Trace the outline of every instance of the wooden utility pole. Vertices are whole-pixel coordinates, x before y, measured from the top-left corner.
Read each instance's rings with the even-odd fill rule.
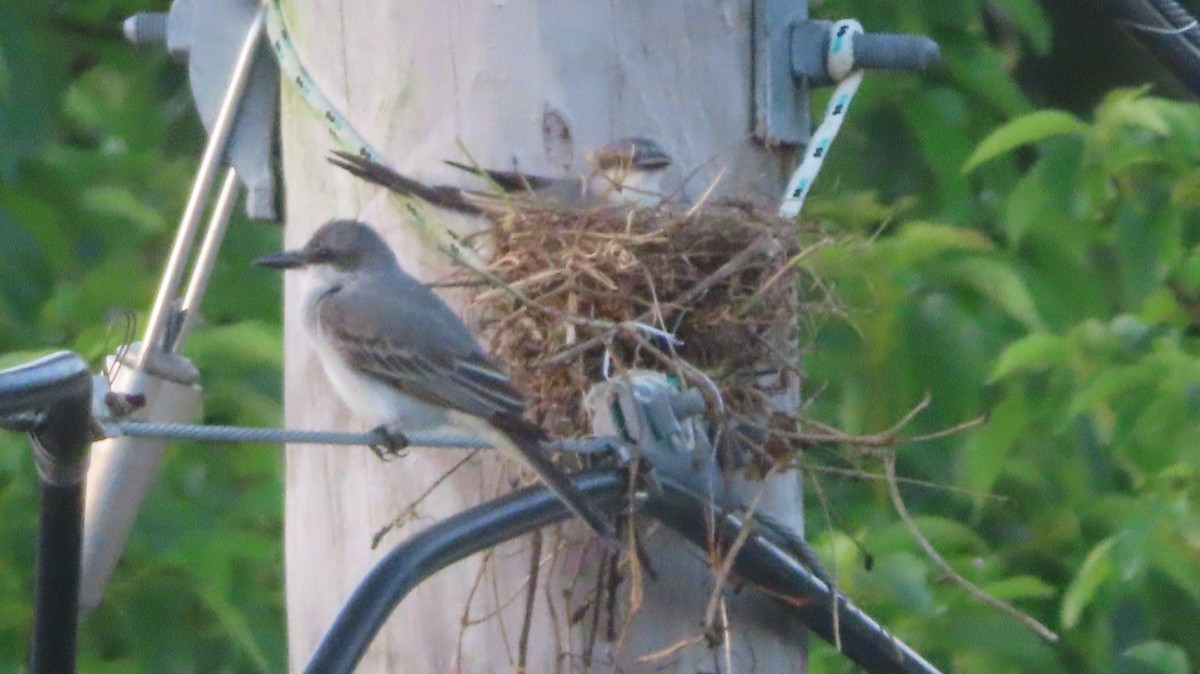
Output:
[[[751,141],[751,0],[464,0],[445,2],[321,0],[289,4],[291,37],[314,78],[353,123],[401,171],[432,181],[462,182],[465,177],[440,163],[460,156],[459,141],[481,165],[509,168],[515,158],[522,169],[549,176],[580,168],[586,148],[621,136],[644,135],[658,140],[675,158],[671,185],[694,197],[724,170],[718,193],[752,196],[778,195],[788,163]],[[383,552],[371,550],[371,538],[464,455],[459,451],[418,449],[402,460],[383,465],[367,449],[293,446],[286,453],[286,577],[291,669],[299,670],[357,581]],[[701,552],[659,531],[649,542],[658,580],[643,579],[645,596],[619,655],[601,630],[591,654],[591,670],[668,672],[725,671],[773,673],[804,671],[802,630],[773,605],[748,591],[729,598],[731,649],[705,643],[700,628],[714,573]],[[515,672],[517,642],[526,613],[524,583],[530,569],[527,539],[498,549],[481,577],[482,555],[455,566],[422,585],[402,604],[363,661],[360,672]],[[284,84],[282,127],[288,246],[301,245],[315,228],[332,217],[362,217],[384,233],[409,271],[426,280],[440,278],[450,267],[449,260],[417,232],[412,215],[399,201],[336,170],[324,161],[334,142],[319,117]],[[570,627],[562,592],[598,558],[575,551],[544,567],[532,615],[527,672],[584,672],[582,623]],[[290,280],[286,289],[286,424],[296,428],[364,428],[336,398],[301,334],[299,311],[303,289]],[[423,500],[413,520],[384,539],[383,550],[427,524],[512,488],[492,461],[482,461],[462,469]],[[800,527],[799,481],[794,474],[774,478],[764,508]],[[421,212],[462,233],[481,226],[425,209]],[[636,659],[686,641],[691,645],[639,664]]]

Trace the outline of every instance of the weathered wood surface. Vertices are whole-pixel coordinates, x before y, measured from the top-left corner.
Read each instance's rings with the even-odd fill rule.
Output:
[[[581,166],[586,147],[623,135],[656,137],[675,158],[673,185],[698,168],[683,190],[694,197],[723,169],[722,193],[775,195],[783,184],[785,161],[753,145],[750,132],[750,0],[469,0],[430,2],[316,0],[289,6],[291,34],[314,77],[360,131],[401,170],[432,180],[463,181],[440,160],[459,157],[459,139],[482,165],[509,167],[515,158],[523,169],[550,175]],[[358,579],[382,553],[370,550],[371,537],[463,455],[452,450],[417,450],[402,460],[383,466],[366,449],[293,446],[286,453],[286,575],[291,668],[298,671]],[[465,629],[459,625],[482,562],[479,557],[447,570],[417,590],[398,610],[359,668],[364,672],[515,672],[515,649],[525,607],[523,584],[529,567],[528,541],[517,541],[491,557],[492,570],[478,587],[470,615],[477,620],[505,602],[501,615]],[[400,203],[328,166],[324,159],[334,142],[317,117],[285,85],[282,123],[288,245],[300,245],[316,227],[331,217],[361,216],[384,232],[408,270],[425,279],[435,279],[448,268],[447,261],[413,233],[411,217]],[[646,598],[619,659],[626,671],[684,672],[723,671],[724,652],[709,650],[703,643],[644,665],[630,666],[635,658],[697,635],[713,573],[698,552],[659,532],[651,544],[659,581],[646,583]],[[290,428],[363,428],[335,397],[302,336],[298,318],[302,289],[291,280],[286,287],[286,423]],[[735,672],[803,672],[801,631],[769,604],[745,592],[731,600]],[[528,672],[583,671],[580,659],[558,659],[559,649],[581,653],[584,635],[561,624],[569,612],[561,590],[596,558],[565,554],[543,575],[534,613]],[[383,540],[385,549],[410,531],[512,487],[491,462],[470,465],[433,492],[419,509],[420,519]],[[773,511],[799,525],[799,488],[795,476],[782,476],[766,500]],[[609,671],[612,645],[602,640],[595,646],[593,671]],[[575,604],[591,590],[589,581],[575,588]],[[455,220],[453,228],[465,232],[476,224]]]

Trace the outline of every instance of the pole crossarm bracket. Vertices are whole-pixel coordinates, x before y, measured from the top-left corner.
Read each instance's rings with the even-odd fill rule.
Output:
[[[800,0],[756,0],[754,7],[753,69],[754,73],[755,138],[769,146],[799,146],[808,144],[812,134],[808,95],[811,88],[835,83],[839,79],[831,75],[830,53],[832,21],[808,19],[807,2]],[[925,70],[939,59],[938,44],[926,36],[865,32],[852,37],[853,69],[915,71]]]
[[[124,20],[124,35],[132,43],[139,46],[162,46],[176,61],[186,62],[193,101],[202,122],[210,134],[216,133],[223,101],[237,70],[235,66],[248,29],[253,26],[261,9],[258,0],[173,0],[169,12],[138,13]],[[279,99],[279,69],[264,40],[255,50],[221,162],[236,170],[238,178],[246,187],[246,213],[253,219],[275,221],[279,219],[277,208],[277,180],[273,158]]]

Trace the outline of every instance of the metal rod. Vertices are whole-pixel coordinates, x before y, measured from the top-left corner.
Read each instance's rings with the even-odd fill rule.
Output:
[[[1200,22],[1182,5],[1174,0],[1109,0],[1104,3],[1111,17],[1144,47],[1172,73],[1179,82],[1194,94],[1200,95]]]
[[[263,32],[265,12],[260,8],[250,25],[246,38],[237,56],[229,84],[217,115],[188,200],[181,218],[179,229],[165,269],[164,274],[148,319],[137,364],[139,370],[145,367],[150,351],[159,347],[158,342],[165,329],[167,311],[175,298],[184,267],[199,225],[203,205],[211,188],[228,141]]]
[[[236,170],[230,166],[226,172],[224,181],[211,214],[205,236],[201,244],[183,300],[179,308],[182,320],[170,344],[164,344],[164,349],[170,352],[178,352],[182,347],[192,327],[222,244],[226,234],[232,211],[237,199],[239,185]]]
[[[52,403],[71,393],[64,389],[64,382],[69,382],[70,387],[76,387],[75,394],[80,395],[85,391],[90,397],[91,387],[91,375],[86,360],[71,352],[59,351],[26,363],[0,371],[0,416],[26,419],[35,422],[41,413]],[[32,426],[15,430],[32,430]]]
[[[34,619],[30,666],[31,674],[67,674],[75,672],[82,530],[83,526],[83,483],[56,485],[42,481],[39,490],[39,521],[37,543]]]
[[[379,432],[373,431],[364,433],[189,424],[142,422],[122,420],[103,423],[115,436],[230,443],[277,443],[366,446],[384,444],[388,438]],[[439,433],[414,432],[403,434],[410,447],[466,449],[490,449],[494,446],[488,441],[472,435],[451,435]],[[611,452],[620,441],[616,438],[593,437],[551,440],[544,443],[544,447],[550,450],[579,454],[602,454]],[[0,427],[21,430],[27,425],[36,423],[36,418],[22,415],[8,418],[0,417]]]
[[[541,486],[519,490],[439,521],[404,541],[386,555],[363,577],[326,632],[304,670],[305,674],[351,674],[383,625],[399,603],[413,588],[438,571],[466,557],[550,524],[568,519],[572,515],[553,493]],[[624,507],[621,501],[627,492],[629,478],[617,471],[598,472],[572,478],[576,486],[600,505],[615,511]]]
[[[263,428],[121,421],[114,424],[116,431],[128,437],[156,438],[210,442],[245,443],[278,443],[336,445],[364,445],[383,444],[386,439],[382,434],[373,432],[360,433],[332,431],[316,431]],[[493,447],[488,441],[469,435],[446,435],[422,433],[404,434],[412,447],[438,447],[468,449],[485,449]]]

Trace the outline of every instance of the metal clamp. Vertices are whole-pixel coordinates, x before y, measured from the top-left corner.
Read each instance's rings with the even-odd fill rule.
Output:
[[[676,481],[716,501],[724,501],[720,493],[722,482],[713,447],[709,439],[707,424],[701,415],[706,410],[706,401],[697,389],[680,389],[676,382],[663,373],[646,370],[632,370],[621,375],[594,385],[584,397],[584,405],[592,421],[592,435],[603,437],[612,436],[623,438],[646,458],[655,477],[660,476]]]
[[[828,73],[828,56],[832,21],[807,19],[807,2],[795,0],[756,0],[754,14],[755,138],[768,145],[806,145],[812,137],[808,95],[809,88],[831,84],[833,80]],[[940,53],[937,43],[925,36],[902,34],[864,33],[853,37],[854,68],[859,69],[920,71],[937,62]]]
[[[33,420],[28,429],[34,445],[34,454],[39,476],[44,483],[54,485],[76,485],[81,483],[87,466],[87,448],[90,443],[90,419],[92,392],[92,377],[84,360],[75,353],[60,351],[0,373],[0,416],[17,418],[27,415]]]

